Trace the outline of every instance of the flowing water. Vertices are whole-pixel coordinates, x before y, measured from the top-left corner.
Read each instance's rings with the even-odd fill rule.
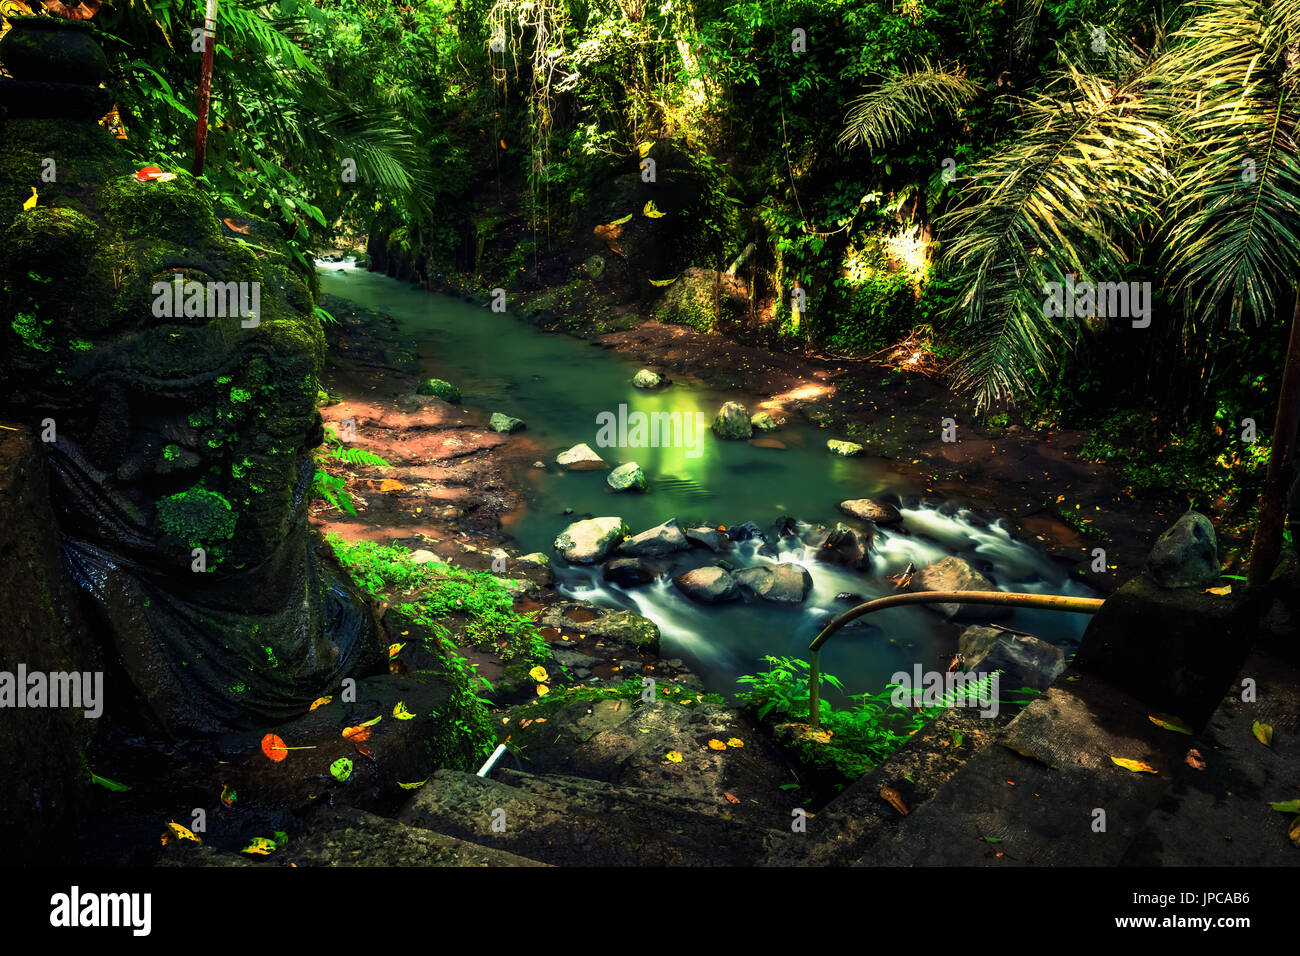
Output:
[[[542,551],[554,557],[560,592],[601,605],[631,608],[655,621],[662,630],[662,657],[680,657],[701,675],[710,691],[733,692],[737,675],[758,671],[766,654],[807,658],[807,645],[823,623],[851,605],[834,600],[838,592],[857,593],[867,599],[891,592],[888,576],[953,554],[969,559],[1005,590],[1090,596],[1090,592],[1032,546],[1012,538],[1006,529],[952,503],[922,500],[923,489],[879,459],[833,457],[824,446],[831,434],[793,419],[771,436],[784,448],[715,439],[706,428],[692,447],[599,447],[597,415],[627,412],[702,414],[709,423],[723,401],[745,398],[681,382],[653,392],[631,385],[639,365],[569,336],[542,332],[522,320],[345,265],[322,264],[321,290],[393,316],[420,357],[422,375],[444,378],[460,387],[466,406],[523,418],[528,429],[515,437],[535,444],[545,470],[522,466],[516,476],[526,487],[527,505],[504,517],[505,528],[523,551]],[[683,525],[734,526],[751,520],[765,530],[778,516],[831,525],[842,518],[836,502],[859,497],[882,498],[902,504],[903,526],[877,530],[867,574],[815,561],[771,535],[774,555],[758,553],[759,541],[742,542],[726,558],[735,566],[798,559],[811,573],[814,588],[802,605],[736,602],[712,607],[691,603],[664,577],[643,587],[624,589],[603,582],[598,568],[570,567],[553,555],[552,541],[569,522],[591,516],[620,515],[636,533],[674,517]],[[823,669],[842,678],[849,692],[878,691],[895,671],[945,666],[955,629],[924,607],[906,607],[872,615],[869,624],[839,633],[823,653]],[[647,494],[615,493],[606,484],[607,471],[565,471],[554,464],[555,455],[583,441],[612,465],[636,460],[650,479]],[[1069,647],[1080,637],[1087,615],[1019,610],[1001,622]]]

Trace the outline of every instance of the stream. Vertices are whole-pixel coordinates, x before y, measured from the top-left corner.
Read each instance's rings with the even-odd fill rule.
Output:
[[[919,568],[949,554],[966,558],[1004,590],[1096,596],[1033,546],[1013,538],[1000,520],[989,521],[953,502],[922,498],[925,491],[882,459],[837,457],[826,451],[826,438],[843,437],[808,425],[798,416],[765,437],[776,442],[719,441],[706,429],[724,400],[745,401],[751,413],[762,407],[750,398],[681,382],[650,392],[631,385],[639,364],[570,336],[540,331],[522,320],[344,264],[321,263],[321,290],[394,317],[420,359],[421,375],[443,378],[459,386],[466,406],[521,418],[545,468],[533,468],[531,459],[507,464],[528,503],[503,518],[503,527],[522,552],[540,551],[553,557],[559,593],[599,605],[633,609],[657,623],[662,633],[662,658],[680,658],[703,679],[706,689],[729,695],[738,689],[736,677],[763,669],[764,655],[807,658],[807,644],[830,618],[852,606],[834,597],[844,591],[869,599],[892,592],[888,578],[913,563]],[[798,559],[812,575],[813,587],[803,604],[785,605],[756,600],[709,606],[692,603],[664,576],[647,585],[625,589],[603,582],[599,567],[569,566],[553,552],[552,541],[569,523],[590,516],[620,515],[636,533],[675,517],[683,527],[755,524],[766,531],[780,516],[831,526],[845,518],[835,506],[841,500],[867,496],[899,505],[903,524],[877,530],[870,550],[871,568],[866,574],[802,557],[795,539],[772,540],[764,555],[757,540],[740,542],[725,558],[735,567]],[[876,614],[868,624],[843,631],[822,652],[822,669],[841,678],[848,693],[878,692],[899,669],[946,667],[958,629],[924,607],[903,607]],[[706,427],[695,447],[598,448],[598,413],[620,414],[620,404],[629,412],[703,414]],[[554,464],[555,455],[582,441],[588,444],[612,466],[636,460],[649,478],[646,494],[613,492],[606,484],[607,470],[567,471]],[[1087,623],[1087,614],[1018,610],[998,622],[1072,649]]]

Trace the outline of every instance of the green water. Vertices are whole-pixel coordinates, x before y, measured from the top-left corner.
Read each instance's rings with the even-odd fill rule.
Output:
[[[724,400],[739,400],[758,410],[752,399],[679,382],[657,392],[634,388],[631,381],[640,365],[570,336],[541,332],[519,319],[366,272],[325,267],[321,289],[394,317],[420,357],[422,375],[447,379],[460,387],[465,405],[487,414],[498,410],[526,421],[527,430],[510,437],[511,446],[525,452],[510,464],[514,480],[525,489],[526,503],[502,520],[521,551],[541,551],[554,557],[561,592],[600,604],[632,608],[656,621],[663,633],[663,657],[683,657],[714,691],[734,692],[736,676],[757,671],[765,654],[807,658],[807,643],[830,617],[850,606],[833,599],[842,590],[874,598],[892,590],[887,578],[914,562],[919,568],[947,554],[961,555],[987,570],[1001,589],[1083,595],[1090,593],[1036,550],[969,512],[920,501],[917,490],[881,460],[840,458],[827,452],[825,440],[841,436],[792,420],[771,435],[786,446],[779,449],[717,439],[706,429]],[[782,514],[811,523],[833,523],[842,518],[835,505],[846,498],[886,496],[893,492],[903,503],[904,526],[877,533],[867,574],[784,553],[781,560],[797,560],[810,571],[815,585],[805,604],[794,606],[738,602],[710,608],[690,603],[665,579],[627,591],[604,583],[597,568],[569,568],[553,554],[552,541],[568,523],[589,516],[620,515],[636,533],[674,517],[684,526],[753,523],[766,530]],[[896,670],[910,670],[914,662],[942,670],[954,648],[956,629],[923,607],[894,609],[874,616],[871,625],[837,637],[823,654],[823,668],[844,678],[850,692],[878,691]],[[629,412],[703,414],[707,426],[695,447],[598,447],[598,414],[618,415],[622,404]],[[606,470],[568,472],[554,464],[555,455],[584,441],[612,466],[636,460],[648,474],[646,494],[613,492],[606,484]],[[1006,623],[1070,647],[1087,620],[1084,615],[1018,611]],[[766,562],[750,543],[729,556],[737,565]]]

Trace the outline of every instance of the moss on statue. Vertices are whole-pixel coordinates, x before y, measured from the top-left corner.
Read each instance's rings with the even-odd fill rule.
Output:
[[[221,495],[205,488],[197,486],[163,499],[157,503],[157,523],[164,535],[184,544],[189,548],[203,548],[214,566],[223,559],[223,544],[234,536],[238,518],[230,502]]]

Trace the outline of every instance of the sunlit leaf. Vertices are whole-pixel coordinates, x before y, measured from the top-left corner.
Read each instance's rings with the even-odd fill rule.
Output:
[[[653,200],[648,200],[643,208],[643,214],[649,218],[655,219],[664,217],[666,214],[658,210]]]
[[[528,672],[530,677],[535,681],[544,683],[549,681],[549,677],[546,670],[543,666],[539,665],[534,667]]]
[[[395,706],[392,713],[393,717],[399,720],[408,720],[412,719],[416,716],[407,709],[401,700]]]
[[[190,830],[182,825],[174,822],[167,822],[166,827],[175,838],[187,840],[197,843],[202,843],[202,839]]]
[[[666,759],[671,762],[678,763],[682,762],[683,758],[682,754],[675,750],[671,750],[666,755]]]
[[[414,790],[420,788],[428,782],[428,777],[424,780],[411,783],[404,783],[400,782],[398,783],[399,787],[405,790]]]
[[[276,842],[271,839],[263,837],[257,837],[252,839],[251,843],[240,852],[265,856],[273,852],[278,848]]]
[[[1110,758],[1116,765],[1134,772],[1145,772],[1154,774],[1158,772],[1147,763],[1133,759],[1125,758],[1119,758],[1112,756]]]
[[[1266,746],[1270,746],[1273,738],[1273,726],[1256,721],[1252,724],[1252,732],[1257,739]]]
[[[727,749],[727,745],[723,741],[716,739],[710,739],[707,743],[707,745],[710,749],[718,751],[724,751]]]
[[[395,657],[406,645],[405,641],[400,643],[395,643],[390,645],[388,651],[390,659]]]
[[[315,699],[309,708],[309,711],[315,710],[319,707],[327,705],[333,700],[333,696],[326,696]]]

